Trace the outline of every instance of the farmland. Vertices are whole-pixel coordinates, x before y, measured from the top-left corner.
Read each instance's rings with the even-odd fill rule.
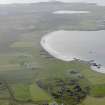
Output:
[[[65,62],[57,59],[48,54],[46,51],[44,51],[40,44],[40,41],[43,35],[44,35],[55,30],[63,29],[66,30],[96,30],[96,31],[105,29],[105,26],[101,26],[104,22],[105,16],[105,7],[98,6],[94,4],[68,4],[56,2],[57,3],[51,3],[25,4],[9,5],[3,6],[5,7],[0,6],[2,12],[0,15],[0,71],[0,105],[35,105],[50,103],[55,101],[54,97],[45,89],[38,86],[37,82],[40,81],[46,80],[45,83],[51,81],[46,81],[52,79],[51,83],[55,84],[55,80],[54,82],[53,79],[58,78],[65,80],[66,77],[69,77],[73,79],[77,79],[83,77],[78,83],[80,86],[84,86],[85,82],[90,87],[90,91],[83,101],[81,101],[80,105],[100,105],[98,104],[104,105],[105,101],[104,96],[105,98],[105,74],[98,73],[94,71],[92,71],[90,67],[87,63],[83,62],[79,62],[75,60],[70,62]],[[71,9],[88,10],[92,12],[91,14],[85,14],[81,16],[73,15],[68,16],[64,15],[62,16],[50,14],[54,11],[59,9]],[[78,71],[79,76],[72,74],[72,71]],[[55,90],[54,85],[52,86],[53,90]]]

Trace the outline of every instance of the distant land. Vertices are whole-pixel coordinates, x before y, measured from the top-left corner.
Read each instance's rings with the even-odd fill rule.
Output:
[[[33,3],[46,2],[54,2],[56,1],[69,3],[75,2],[74,3],[80,2],[89,3],[96,3],[98,5],[104,5],[105,7],[105,1],[103,0],[0,0],[0,4],[9,4],[22,3]]]

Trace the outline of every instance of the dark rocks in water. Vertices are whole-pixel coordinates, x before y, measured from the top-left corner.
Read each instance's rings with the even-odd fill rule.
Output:
[[[98,64],[97,68],[100,69],[102,65],[100,64]]]
[[[91,63],[91,65],[97,67],[99,69],[100,69],[102,65],[101,64]]]
[[[93,66],[99,66],[95,63],[90,64]]]
[[[102,67],[98,66],[96,67],[99,69]]]
[[[99,66],[96,67],[99,69],[101,69],[101,67]]]

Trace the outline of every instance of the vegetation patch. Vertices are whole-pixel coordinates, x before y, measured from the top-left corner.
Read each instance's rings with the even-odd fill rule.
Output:
[[[82,102],[83,103],[79,105],[105,105],[105,98],[98,98],[89,96]]]
[[[27,101],[31,99],[30,97],[32,96],[30,96],[29,85],[23,84],[15,84],[17,85],[13,85],[12,87],[14,95],[17,101],[18,100],[23,101]]]
[[[48,95],[48,93],[43,90],[34,83],[35,84],[30,85],[30,92],[32,100],[33,101],[37,101],[35,102],[40,101],[46,101],[50,102],[52,99],[50,95]]]
[[[34,43],[32,42],[15,42],[15,43],[11,45],[11,47],[16,48],[27,48],[34,47]]]
[[[103,85],[93,85],[91,88],[90,94],[95,97],[105,97],[105,84],[101,84]]]
[[[3,101],[5,100],[0,100],[0,105],[9,105],[9,101],[7,100]]]
[[[63,78],[54,78],[52,79],[47,79],[43,81],[42,79],[42,81],[38,81],[37,84],[40,85],[38,86],[42,88],[52,95],[52,96],[56,101],[57,102],[61,104],[67,105],[71,104],[69,105],[76,105],[80,103],[86,98],[87,94],[89,94],[89,86],[87,84],[89,83],[84,79],[82,80],[70,78],[61,79]]]

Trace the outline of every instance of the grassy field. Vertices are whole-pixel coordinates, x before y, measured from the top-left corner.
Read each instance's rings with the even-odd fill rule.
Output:
[[[11,85],[12,91],[16,100],[26,102],[45,102],[46,101],[51,102],[52,100],[51,96],[49,95],[47,94],[49,93],[47,93],[36,85],[36,83],[32,83],[34,84],[17,84]]]
[[[30,96],[29,85],[19,84],[14,85],[12,87],[13,93],[15,97],[16,100],[25,101],[31,100]]]
[[[0,100],[0,105],[9,105],[9,101],[8,100],[6,101],[7,100],[3,101],[5,100]]]
[[[81,105],[105,105],[105,98],[96,98],[88,96],[85,100]]]
[[[16,48],[27,48],[34,47],[34,44],[36,43],[32,42],[18,42],[14,43],[11,47]]]
[[[105,85],[104,84],[102,85],[93,85],[91,88],[91,90],[90,94],[95,97],[104,97],[105,95]]]
[[[39,101],[37,102],[44,101],[42,102],[46,101],[51,102],[52,100],[52,99],[50,95],[47,94],[49,93],[47,93],[36,85],[37,84],[34,84],[30,85],[30,90],[32,101],[37,101],[35,102]]]
[[[33,46],[25,48],[23,47],[19,47],[15,46],[16,50],[22,54],[8,57],[8,61],[4,56],[3,63],[1,60],[1,67],[0,65],[1,74],[3,74],[5,76],[9,73],[9,76],[4,78],[8,80],[9,83],[11,83],[14,79],[15,85],[11,85],[14,93],[14,95],[17,100],[24,101],[35,101],[46,100],[50,101],[51,99],[50,95],[43,90],[38,87],[38,86],[31,81],[35,80],[34,81],[47,78],[54,78],[56,77],[61,78],[65,78],[65,76],[67,76],[69,71],[75,70],[79,71],[89,82],[93,86],[91,91],[91,97],[87,97],[83,103],[84,105],[88,105],[87,101],[88,101],[93,104],[91,105],[97,105],[93,102],[96,100],[102,103],[103,103],[102,105],[104,105],[104,100],[102,97],[102,99],[93,97],[92,96],[101,95],[101,96],[105,96],[104,92],[104,88],[105,78],[104,74],[98,73],[94,71],[92,71],[88,65],[76,61],[68,62],[61,61],[51,57],[50,59],[49,56],[45,51],[41,56],[41,50],[43,51],[41,47],[40,46],[34,47]],[[19,43],[21,44],[19,46],[23,46],[23,43],[28,43],[24,41],[21,43],[20,43],[20,41],[15,42],[15,43]],[[35,64],[34,69],[32,65],[30,67],[30,64]],[[24,83],[27,85],[19,84],[19,82]],[[28,57],[26,56],[24,57],[23,55],[27,53]],[[37,44],[40,42],[35,41],[36,45]],[[27,40],[28,38],[30,36],[27,36]],[[29,66],[25,65],[28,64],[29,64]],[[15,71],[15,72],[12,71],[16,70]],[[5,72],[6,71],[7,71],[9,72]],[[31,84],[26,84],[29,83]],[[38,69],[39,67],[39,71]],[[14,45],[14,42],[13,44]]]

